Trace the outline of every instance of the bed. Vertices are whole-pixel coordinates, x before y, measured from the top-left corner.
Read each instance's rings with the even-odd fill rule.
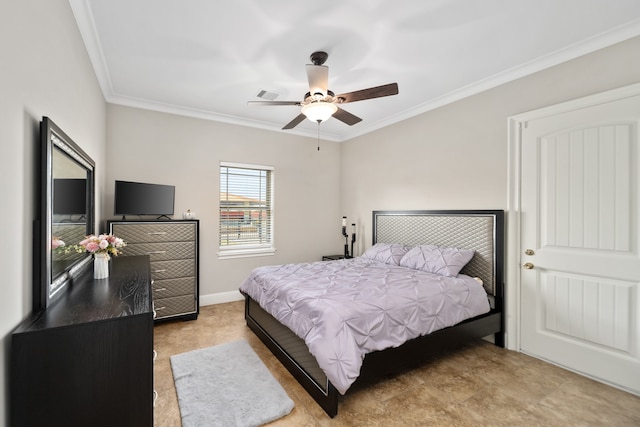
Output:
[[[337,415],[339,395],[347,393],[350,387],[390,370],[417,365],[430,356],[464,344],[472,340],[493,335],[496,346],[504,346],[502,305],[503,295],[504,211],[489,210],[457,211],[373,211],[373,245],[361,256],[354,259],[264,267],[254,270],[241,286],[241,291],[245,296],[245,318],[248,326],[267,346],[330,417]],[[354,333],[362,356],[343,343],[342,332],[346,320],[338,319],[340,303],[330,302],[331,306],[323,305],[324,295],[308,296],[301,291],[310,287],[311,276],[317,281],[329,283],[324,293],[330,294],[335,290],[355,300],[363,299],[365,308],[376,306],[383,313],[359,322],[349,313],[349,331],[358,330],[365,323],[370,329]],[[471,258],[459,271],[432,274],[410,264],[412,254],[426,249],[459,248]],[[399,293],[403,287],[416,294],[416,299],[424,302],[443,294],[443,301],[432,304],[439,313],[449,300],[460,300],[464,305],[435,320],[416,308],[403,318],[389,305],[391,300],[405,301],[412,298]],[[382,329],[376,319],[393,319],[392,324],[400,327],[381,337],[381,345],[373,339]],[[322,354],[328,344],[318,341],[325,334],[340,342],[341,353]],[[403,251],[391,261],[382,262],[373,249],[382,248],[397,250]],[[363,298],[361,288],[350,294],[350,276],[353,282],[375,283]],[[307,303],[312,304],[301,314],[288,308]],[[424,280],[435,281],[434,292],[422,291],[428,287],[419,281]],[[361,279],[365,271],[374,278]],[[379,302],[373,299],[376,293],[380,293]],[[320,270],[325,271],[323,278],[318,276]],[[326,329],[336,323],[336,330]],[[378,283],[381,276],[386,283]]]

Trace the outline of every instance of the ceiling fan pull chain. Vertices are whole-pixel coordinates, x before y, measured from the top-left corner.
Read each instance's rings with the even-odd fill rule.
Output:
[[[320,137],[320,126],[321,120],[319,120],[317,121],[318,125],[318,131],[317,142],[318,146],[317,147],[317,151],[321,150],[320,149],[319,145]]]

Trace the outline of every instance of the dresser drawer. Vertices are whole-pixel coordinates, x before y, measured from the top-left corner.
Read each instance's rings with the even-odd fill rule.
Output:
[[[189,242],[152,243],[129,243],[124,247],[122,251],[124,255],[132,256],[135,255],[149,255],[151,262],[167,260],[194,259],[196,254],[195,242]]]
[[[193,320],[197,318],[199,310],[199,220],[123,220],[107,221],[109,232],[123,239],[127,245],[123,248],[121,256],[130,256],[143,255],[149,257],[152,282],[152,292],[153,302],[156,308],[156,320],[168,320],[180,318]]]
[[[186,277],[195,277],[196,273],[196,265],[194,259],[186,259],[184,260],[172,260],[151,262],[151,275],[153,280],[159,280]]]
[[[170,297],[168,298],[154,299],[154,309],[156,313],[156,320],[173,316],[192,313],[196,312],[196,301],[193,295],[183,295],[185,296]]]
[[[154,280],[152,287],[154,300],[176,296],[189,295],[194,295],[196,291],[196,282],[195,277],[182,277],[184,278],[159,280]]]
[[[133,223],[112,223],[112,233],[121,238],[128,244],[135,243],[172,242],[191,241],[195,241],[197,229],[195,223],[160,222],[156,223],[143,223],[139,224]]]

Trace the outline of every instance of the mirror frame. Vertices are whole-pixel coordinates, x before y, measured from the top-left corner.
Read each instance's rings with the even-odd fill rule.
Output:
[[[33,297],[34,307],[34,312],[47,309],[53,302],[63,295],[74,279],[92,265],[92,259],[91,254],[87,253],[62,271],[56,277],[52,277],[52,252],[53,202],[53,152],[56,147],[86,170],[87,183],[86,188],[86,235],[94,234],[95,224],[95,161],[84,151],[48,117],[43,117],[40,127],[41,150],[40,205],[40,211],[39,226],[37,232],[38,238],[34,240],[37,247],[36,252],[39,257],[39,277],[35,281]],[[75,245],[80,242],[70,242]]]

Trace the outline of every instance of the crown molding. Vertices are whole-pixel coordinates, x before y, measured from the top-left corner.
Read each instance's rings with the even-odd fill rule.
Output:
[[[413,108],[391,115],[384,119],[373,123],[362,124],[354,128],[350,128],[340,133],[324,133],[320,136],[325,140],[340,142],[355,138],[482,92],[574,59],[640,35],[640,18],[632,21],[533,60],[483,79],[422,103]],[[69,0],[70,4],[100,87],[106,102],[114,104],[191,117],[278,132],[282,132],[280,127],[267,122],[254,120],[207,111],[123,96],[114,92],[106,63],[91,11],[86,0]],[[317,139],[317,133],[313,131],[293,129],[286,133]]]

